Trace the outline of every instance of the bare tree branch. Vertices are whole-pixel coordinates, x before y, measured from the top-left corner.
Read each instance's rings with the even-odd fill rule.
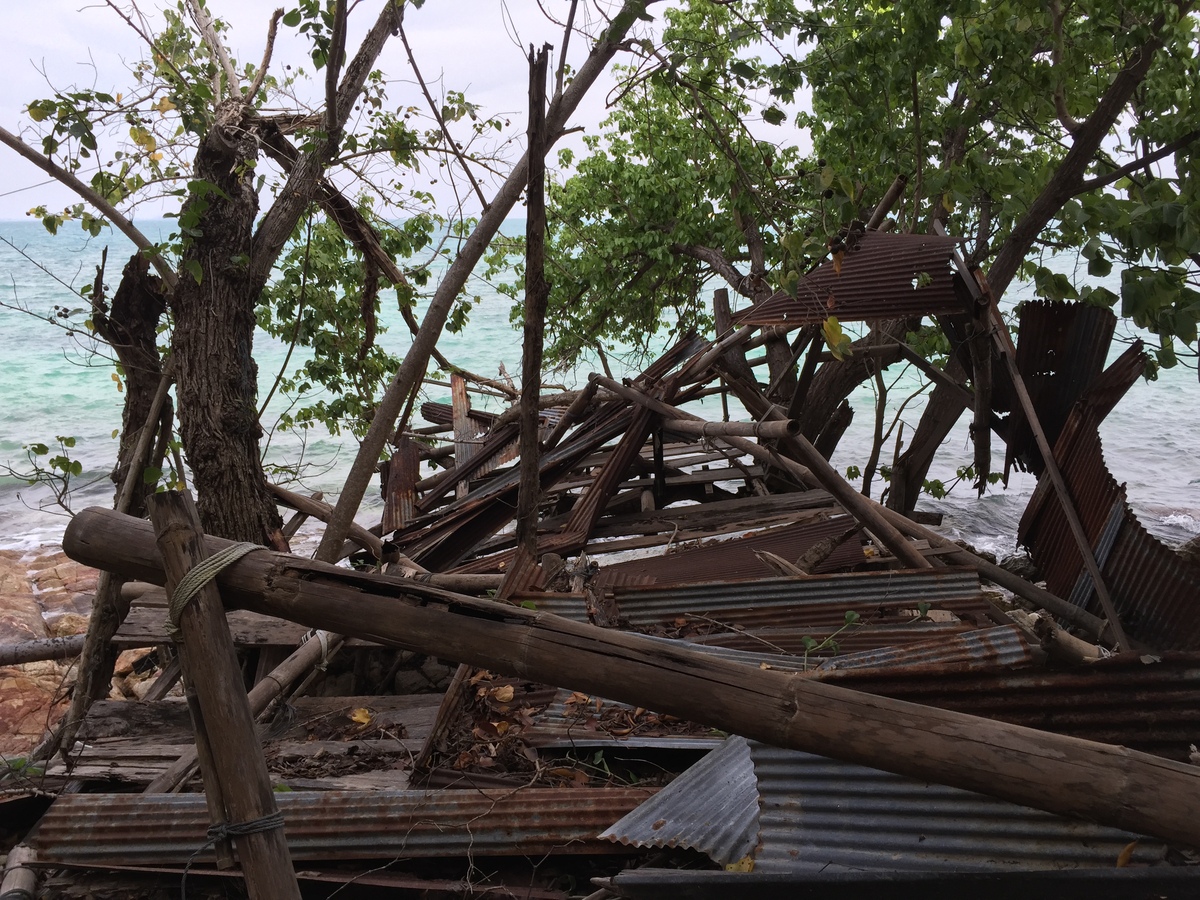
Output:
[[[329,140],[335,144],[339,141],[333,136],[340,131],[345,119],[339,117],[338,79],[344,62],[347,12],[346,0],[337,0],[334,12],[334,20],[326,64],[326,97],[325,128]]]
[[[697,245],[674,244],[671,249],[675,253],[695,259],[705,263],[717,274],[721,277],[739,294],[749,298],[753,298],[753,291],[750,286],[750,278],[742,273],[726,259],[720,251],[714,248]]]
[[[261,88],[266,76],[273,51],[274,42],[276,38],[278,24],[284,12],[283,8],[278,8],[273,13],[269,23],[265,48],[261,63],[255,74],[254,78],[245,95],[246,104],[253,104],[254,98]]]
[[[564,30],[563,44],[561,50],[559,63],[556,74],[556,80],[555,95],[561,94],[563,87],[568,47],[579,0],[573,0]]]
[[[1180,138],[1136,160],[1118,168],[1104,175],[1083,182],[1077,190],[1076,194],[1086,193],[1109,185],[1123,177],[1130,175],[1137,170],[1160,160],[1200,139],[1200,130],[1193,130]]]
[[[154,248],[153,244],[121,213],[111,203],[89,186],[28,145],[19,137],[0,126],[0,141],[74,192],[105,216],[145,254],[169,288],[173,289],[176,282],[176,274]]]
[[[236,99],[239,95],[240,80],[229,56],[227,49],[217,33],[213,20],[199,0],[187,0],[188,7],[200,33],[205,46],[225,77],[227,90],[220,92],[218,83],[214,92],[217,102],[223,95]]]
[[[416,62],[402,23],[399,32],[400,38],[404,47],[410,64],[433,115],[443,134],[450,150],[458,160],[470,183],[483,209],[487,209],[488,203],[466,160],[449,132],[437,103],[430,93],[423,77]]]
[[[388,39],[399,26],[399,7],[396,0],[387,0],[379,16],[346,69],[337,93],[337,117],[324,139],[316,141],[316,146],[297,161],[275,202],[263,217],[254,238],[249,271],[251,285],[260,287],[265,284],[275,261],[307,206],[317,194],[333,149],[332,137],[341,131],[369,73]]]

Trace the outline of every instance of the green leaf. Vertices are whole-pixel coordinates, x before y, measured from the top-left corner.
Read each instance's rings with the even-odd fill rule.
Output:
[[[294,9],[289,11],[284,15],[282,20],[284,25],[288,27],[296,27],[301,22],[301,11],[298,9]]]
[[[148,467],[144,469],[142,478],[143,484],[150,485],[156,484],[162,476],[163,472],[161,468],[153,467]]]
[[[764,110],[763,115],[763,120],[769,124],[778,126],[784,123],[787,117],[785,112],[777,106],[771,106]]]
[[[1100,278],[1108,276],[1111,273],[1113,266],[1111,261],[1102,255],[1098,254],[1089,261],[1088,268],[1089,275]]]
[[[190,274],[198,285],[202,284],[203,276],[203,270],[199,261],[194,259],[184,260],[182,264],[183,269]]]
[[[527,600],[521,602],[520,606],[523,608],[536,611],[538,608],[535,602],[531,600]]]

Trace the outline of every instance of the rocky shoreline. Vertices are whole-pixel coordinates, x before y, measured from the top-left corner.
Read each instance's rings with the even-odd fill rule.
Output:
[[[42,551],[0,550],[0,644],[12,644],[41,639],[85,633],[98,571],[71,561],[59,550],[48,548]],[[25,755],[65,711],[74,677],[75,660],[33,662],[0,668],[0,761]]]

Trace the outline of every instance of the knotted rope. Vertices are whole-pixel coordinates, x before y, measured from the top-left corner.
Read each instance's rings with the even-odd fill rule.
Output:
[[[252,551],[266,548],[254,543],[243,542],[231,545],[219,551],[212,556],[194,566],[178,583],[171,597],[168,608],[167,634],[173,641],[178,642],[180,638],[179,622],[183,612],[189,602],[211,581],[224,569]]]

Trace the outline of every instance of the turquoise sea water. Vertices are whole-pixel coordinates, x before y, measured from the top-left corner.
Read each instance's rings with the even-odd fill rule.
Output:
[[[0,222],[0,333],[0,461],[18,470],[28,467],[23,446],[36,442],[52,444],[57,434],[76,438],[72,454],[84,469],[71,502],[75,509],[112,503],[112,488],[106,477],[114,462],[122,401],[111,365],[84,334],[70,334],[35,316],[51,316],[56,305],[76,309],[84,304],[73,291],[92,281],[103,246],[110,246],[108,286],[112,289],[131,248],[120,234],[91,239],[71,225],[52,238],[37,221]],[[1173,544],[1200,532],[1200,388],[1194,370],[1181,368],[1163,373],[1157,383],[1138,383],[1105,423],[1102,433],[1108,465],[1118,479],[1127,483],[1132,506],[1149,529]],[[1015,525],[1033,486],[1032,478],[1015,474],[1007,491],[996,487],[980,501],[964,486],[943,501],[923,500],[921,507],[944,511],[948,530],[1003,554],[1013,550]],[[520,372],[520,335],[509,323],[509,302],[481,283],[471,286],[482,298],[463,334],[444,336],[438,347],[450,360],[481,375],[496,377],[501,362],[511,374]],[[301,488],[335,496],[357,448],[352,439],[314,430],[298,434],[274,432],[264,451],[268,463],[304,464]],[[58,543],[67,515],[54,507],[48,490],[0,475],[0,547],[34,547]],[[862,464],[869,450],[875,403],[869,385],[852,396],[857,418],[833,460],[840,468]],[[966,417],[945,444],[932,476],[951,482],[956,467],[971,462]],[[264,396],[285,356],[285,347],[261,334],[255,345]],[[380,322],[390,329],[379,342],[398,356],[408,347],[407,332],[395,312]],[[581,384],[592,367],[586,363],[574,371],[547,378],[571,387]],[[370,495],[358,519],[366,525],[378,520],[378,505]],[[292,400],[277,395],[263,424],[268,427]],[[712,398],[695,411],[708,418],[721,418],[720,402]],[[619,356],[611,361],[616,375],[638,367],[638,360]],[[430,384],[424,399],[449,401],[449,389]],[[919,419],[921,402],[908,405],[903,415],[911,430]],[[153,239],[168,223],[150,222],[142,227]],[[996,441],[996,468],[1002,463],[1003,447]],[[893,410],[906,394],[897,386]],[[23,307],[36,315],[15,311],[12,306]]]

